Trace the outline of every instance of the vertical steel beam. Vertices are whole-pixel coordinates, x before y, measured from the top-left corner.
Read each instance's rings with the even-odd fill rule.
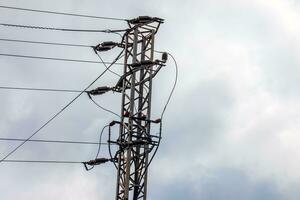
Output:
[[[152,86],[152,78],[149,82],[149,96],[147,100],[148,102],[148,108],[147,119],[151,120],[151,110]],[[147,188],[148,170],[148,165],[145,170],[144,179],[144,195],[143,200],[146,200],[147,196]],[[153,60],[154,58],[154,47],[155,33],[156,32],[152,31],[151,40],[150,60]],[[148,163],[148,160],[149,152],[146,152],[145,159],[145,163],[149,164]],[[147,133],[150,133],[150,123],[148,123],[146,129],[147,129]],[[151,78],[153,71],[153,67],[150,67],[150,72],[149,70],[150,75],[149,75]],[[146,145],[146,149],[150,148],[149,147],[149,145]]]

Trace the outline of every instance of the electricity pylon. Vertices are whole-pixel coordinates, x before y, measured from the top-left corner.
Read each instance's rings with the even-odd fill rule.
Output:
[[[157,143],[151,133],[150,128],[153,121],[151,118],[151,106],[152,84],[153,78],[163,66],[160,60],[154,60],[154,47],[155,35],[159,27],[163,20],[158,18],[141,17],[129,21],[130,31],[125,34],[124,41],[125,48],[124,69],[123,75],[116,86],[122,91],[122,96],[121,119],[119,137],[118,139],[119,149],[117,157],[117,179],[116,200],[127,200],[131,199],[136,200],[141,199],[146,200],[147,190],[147,182],[149,159],[149,155]]]
[[[121,44],[110,42],[105,42],[93,48],[96,51],[104,51],[109,50],[116,46],[124,48],[124,67],[123,74],[117,83],[113,88],[105,87],[100,87],[90,92],[90,95],[99,95],[111,90],[122,93],[121,117],[120,121],[113,121],[109,126],[109,150],[111,157],[110,159],[100,158],[83,163],[88,171],[87,164],[92,166],[110,161],[113,162],[117,170],[117,175],[116,200],[146,200],[147,196],[147,190],[148,168],[154,156],[160,141],[160,135],[152,134],[151,128],[151,124],[161,124],[161,119],[152,120],[151,115],[151,109],[152,87],[153,79],[164,65],[167,59],[167,53],[162,54],[162,59],[154,59],[154,47],[155,35],[164,19],[142,16],[128,21],[129,29],[124,33]],[[111,140],[111,131],[110,127],[119,123],[119,137],[115,140]],[[118,149],[114,155],[111,154],[110,144],[114,144],[118,145]]]

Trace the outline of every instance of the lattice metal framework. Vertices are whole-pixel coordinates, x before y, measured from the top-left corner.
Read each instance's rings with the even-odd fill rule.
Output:
[[[151,133],[151,124],[153,121],[151,118],[151,105],[152,83],[153,78],[163,66],[162,62],[158,60],[154,60],[154,43],[155,35],[159,27],[163,20],[158,18],[153,18],[139,17],[128,22],[130,28],[123,38],[123,44],[125,45],[124,72],[116,86],[117,90],[122,91],[122,97],[121,118],[119,136],[116,142],[120,147],[116,154],[117,177],[116,200],[127,200],[131,199],[136,200],[141,199],[146,200],[147,188],[147,172],[149,164],[149,158],[152,156],[153,150],[157,145],[158,138]]]

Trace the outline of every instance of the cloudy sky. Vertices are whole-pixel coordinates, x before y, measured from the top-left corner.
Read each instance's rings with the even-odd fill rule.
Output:
[[[164,119],[163,143],[150,169],[149,188],[149,199],[177,200],[226,200],[231,199],[254,200],[295,200],[300,198],[300,137],[299,133],[300,123],[300,59],[298,55],[300,51],[300,2],[296,0],[230,0],[144,1],[132,0],[128,1],[64,0],[40,1],[36,0],[24,1],[15,1],[2,0],[1,5],[122,18],[131,18],[141,15],[157,16],[166,19],[156,37],[156,49],[172,53],[178,61],[179,75],[178,85]],[[100,166],[87,173],[81,165],[16,164],[0,163],[0,199],[28,199],[35,200],[70,199],[74,200],[85,199],[114,199],[116,178],[115,171],[111,164]],[[82,89],[105,69],[102,65],[48,61],[0,57],[0,86]],[[73,94],[1,90],[0,95],[0,137],[26,138],[75,96]],[[111,115],[97,108],[86,96],[82,96],[79,100],[36,136],[35,139],[72,140],[97,141],[102,127],[115,118]],[[51,15],[0,9],[1,23],[8,23],[69,28],[101,29],[114,28],[127,28],[124,22]],[[54,160],[74,160],[83,161],[93,158],[97,150],[96,146],[27,143],[9,159]],[[94,45],[107,40],[119,41],[119,36],[99,33],[70,33],[0,27],[0,37],[4,38]],[[94,60],[98,59],[90,49],[13,43],[0,41],[0,53],[4,53]],[[153,101],[153,118],[157,117],[165,102],[174,80],[174,63],[170,60],[167,66],[158,76],[154,84]],[[95,99],[102,105],[119,113],[120,107],[120,95],[111,93]],[[93,86],[111,85],[117,81],[117,77],[108,73]],[[14,142],[0,142],[0,157],[4,156],[18,144]],[[118,52],[113,52],[102,55],[109,62]],[[120,70],[120,66],[114,66],[115,71]]]

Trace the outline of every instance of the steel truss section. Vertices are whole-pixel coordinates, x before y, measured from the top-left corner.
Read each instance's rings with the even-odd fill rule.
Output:
[[[154,41],[156,33],[162,20],[158,18],[151,18],[151,19],[140,17],[129,22],[130,29],[125,34],[123,38],[123,43],[125,47],[124,66],[124,72],[119,81],[116,87],[122,94],[121,120],[120,125],[119,136],[116,142],[120,147],[116,154],[117,177],[116,200],[127,200],[131,199],[136,200],[141,199],[146,200],[147,190],[147,173],[149,162],[149,157],[154,152],[152,151],[157,144],[157,138],[151,134],[151,104],[152,82],[153,78],[160,69],[162,65],[158,62],[154,60]]]

